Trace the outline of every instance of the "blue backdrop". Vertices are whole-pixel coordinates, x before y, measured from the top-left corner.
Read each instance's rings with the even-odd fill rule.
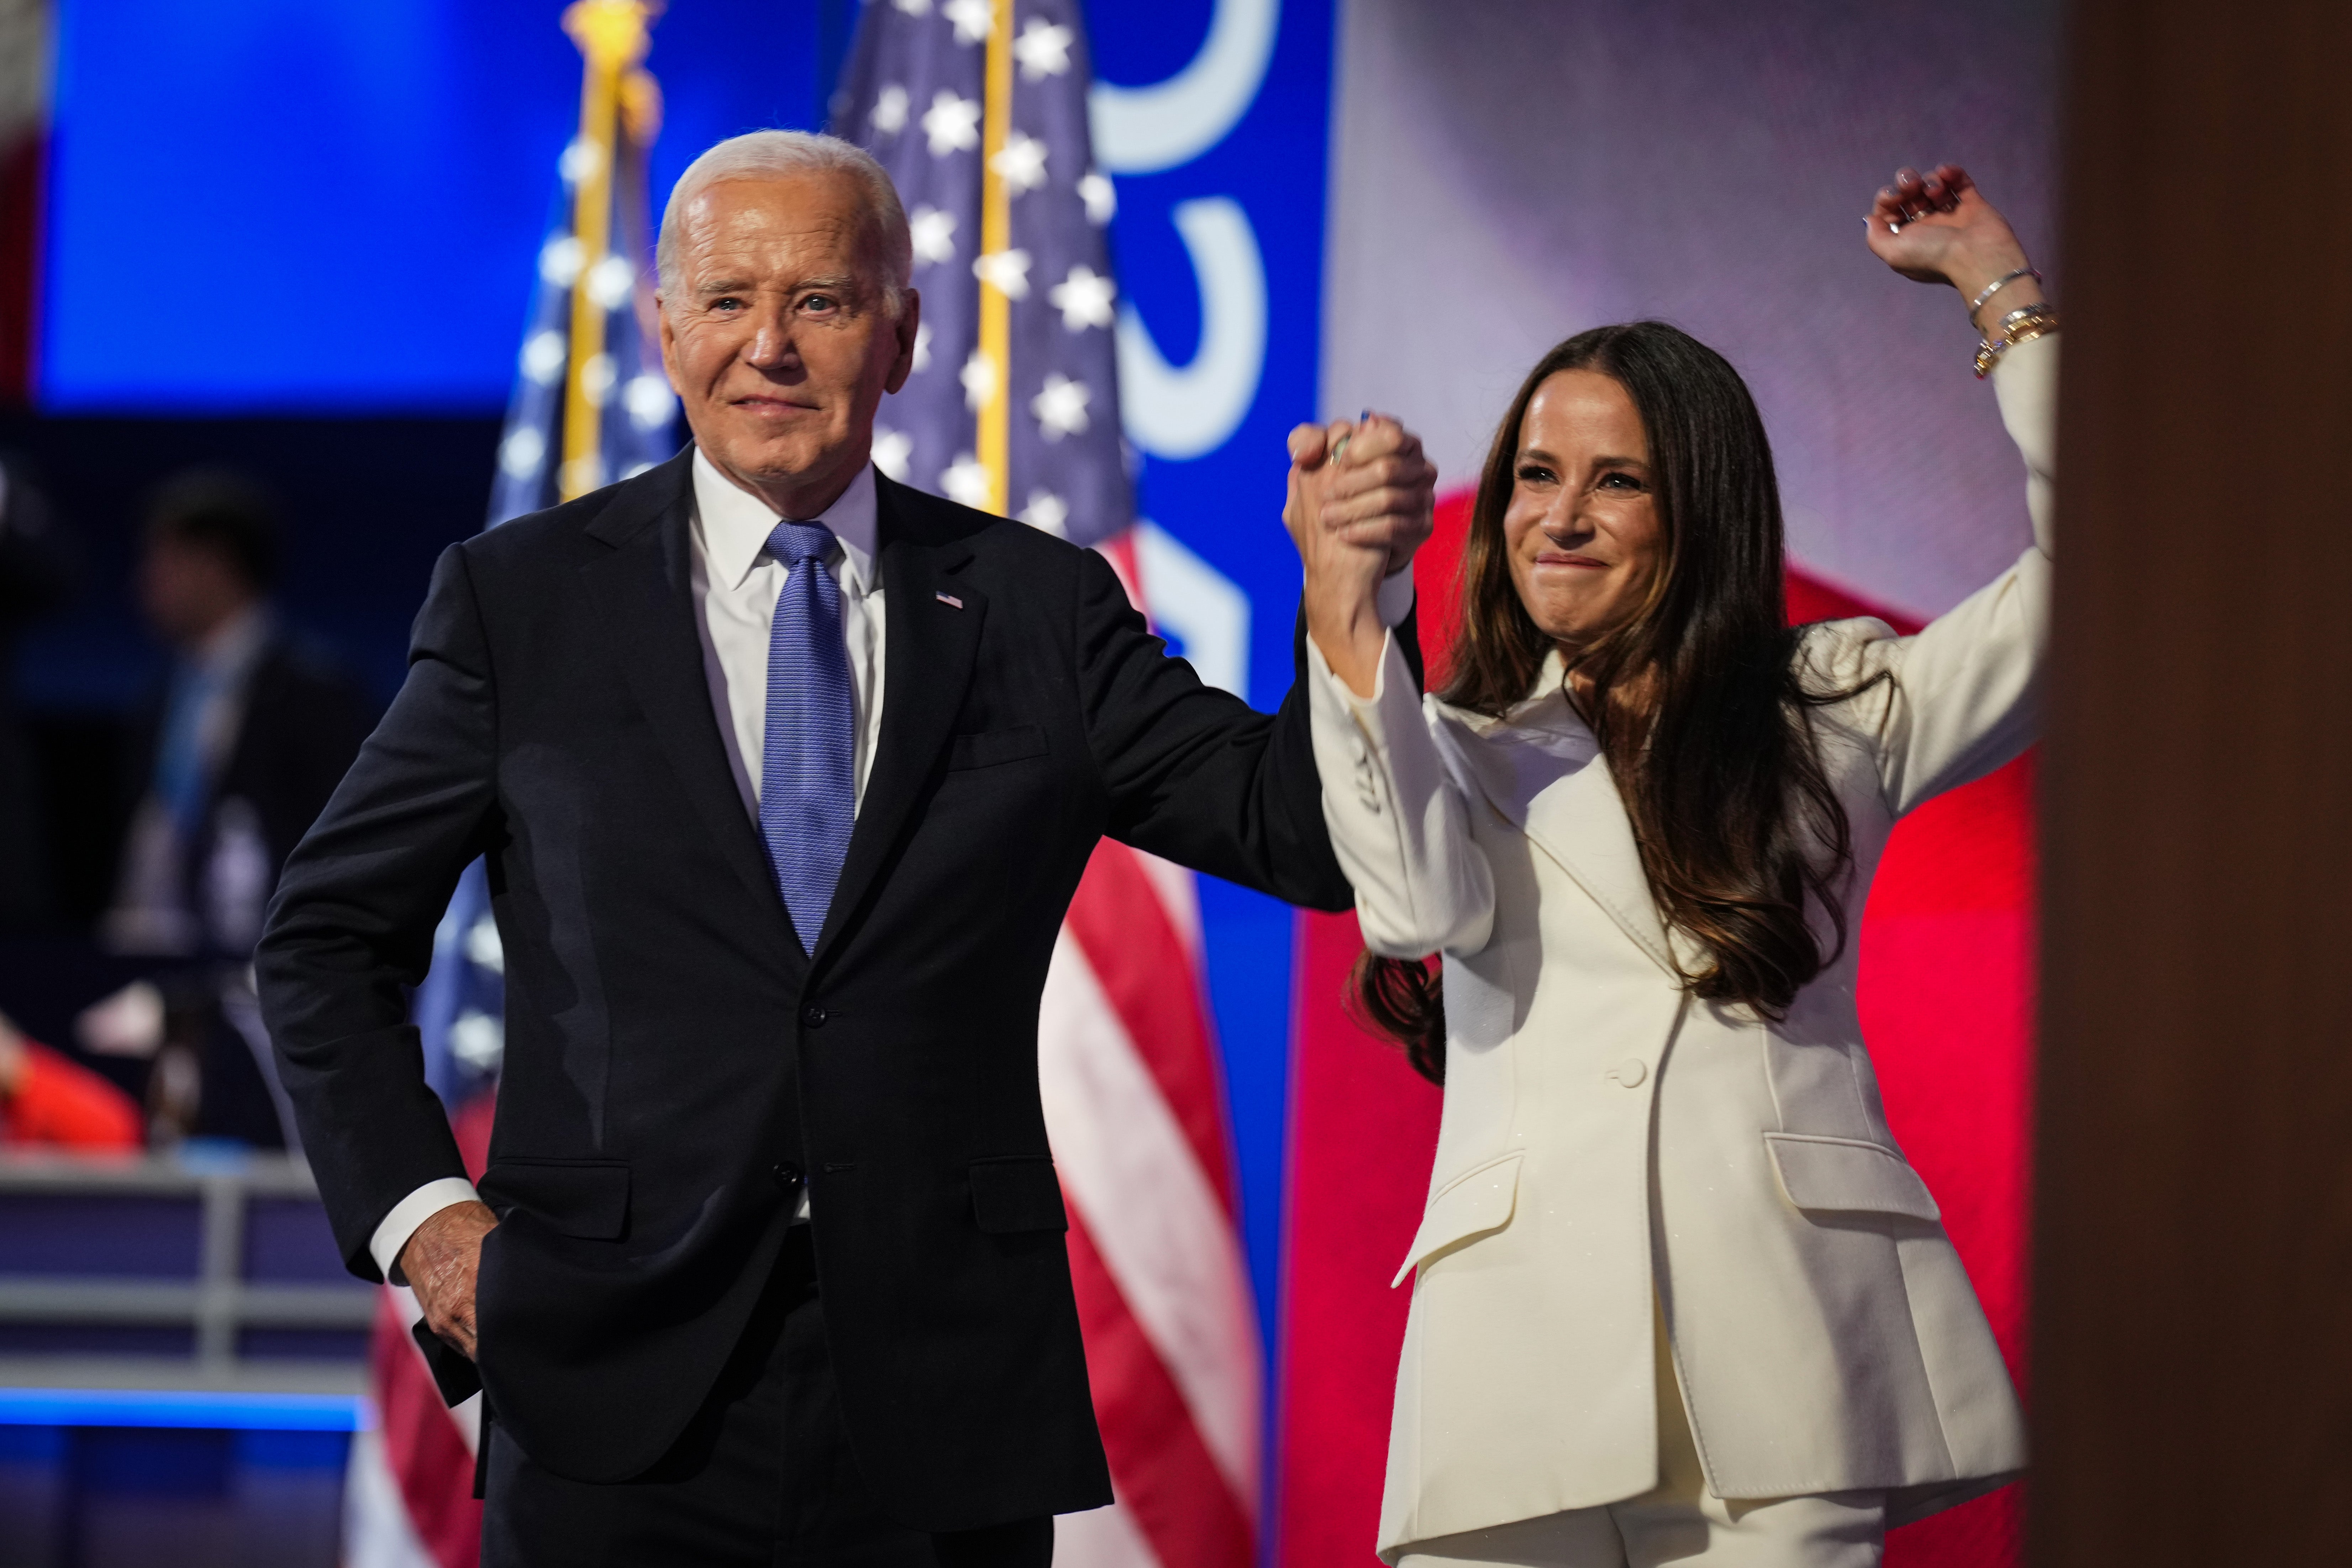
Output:
[[[495,416],[507,403],[558,155],[576,122],[580,61],[557,25],[561,0],[410,0],[398,6],[318,5],[308,0],[60,0],[40,395],[45,411],[61,413]],[[1272,26],[1271,52],[1226,49],[1226,130],[1149,168],[1115,169],[1120,204],[1111,236],[1122,288],[1163,365],[1180,377],[1206,349],[1202,232],[1179,233],[1177,210],[1221,212],[1228,319],[1257,267],[1263,351],[1244,347],[1218,381],[1230,412],[1181,437],[1129,422],[1141,454],[1141,510],[1248,597],[1250,697],[1269,708],[1287,686],[1297,569],[1278,524],[1286,429],[1315,414],[1332,18],[1329,0],[1170,0],[1160,5],[1096,5],[1090,17],[1098,78],[1131,88],[1163,83],[1193,67],[1219,25],[1230,40]],[[815,127],[856,10],[855,0],[671,0],[647,62],[664,87],[667,114],[653,172],[661,193],[695,153],[723,136],[764,125]],[[1239,889],[1203,883],[1212,990],[1231,1083],[1251,1263],[1269,1323],[1276,1281],[1292,942],[1288,910]],[[386,642],[412,605],[361,619]],[[390,649],[349,649],[368,663]]]

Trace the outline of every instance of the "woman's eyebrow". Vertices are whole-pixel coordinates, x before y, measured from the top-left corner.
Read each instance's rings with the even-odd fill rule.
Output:
[[[1645,459],[1630,456],[1603,455],[1591,459],[1591,467],[1596,468],[1615,467],[1642,468],[1646,469],[1649,466]],[[1558,457],[1544,448],[1530,447],[1520,450],[1517,460],[1521,462],[1541,462],[1557,468],[1565,466]]]

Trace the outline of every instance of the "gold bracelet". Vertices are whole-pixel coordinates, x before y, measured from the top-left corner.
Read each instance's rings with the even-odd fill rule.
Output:
[[[2014,310],[2001,318],[1989,337],[2010,338],[2026,323],[2043,320],[2055,321],[2056,313],[2054,307],[2045,301]]]
[[[2060,320],[2054,307],[2042,303],[2019,310],[2003,318],[1993,336],[1980,342],[1974,358],[1974,370],[1977,379],[1988,377],[2008,349],[2057,331]]]

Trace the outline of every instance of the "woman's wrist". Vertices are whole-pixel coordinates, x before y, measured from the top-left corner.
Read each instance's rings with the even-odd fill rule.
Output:
[[[2021,247],[2012,241],[1995,241],[1979,249],[1958,250],[1949,256],[1943,268],[1946,279],[1959,293],[1963,300],[1972,300],[2003,276],[2015,272],[2032,272],[2032,264]],[[1998,296],[2004,299],[2030,279],[2020,279],[2001,288]]]
[[[1369,594],[1324,598],[1318,603],[1311,589],[1307,615],[1307,632],[1334,673],[1360,698],[1370,698],[1377,689],[1379,665],[1385,648],[1387,631],[1379,616],[1375,595]]]

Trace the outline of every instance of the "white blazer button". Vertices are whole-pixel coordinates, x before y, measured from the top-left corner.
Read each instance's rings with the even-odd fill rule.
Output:
[[[1608,1075],[1627,1089],[1636,1088],[1644,1081],[1647,1075],[1646,1064],[1639,1058],[1629,1058],[1612,1069]]]

